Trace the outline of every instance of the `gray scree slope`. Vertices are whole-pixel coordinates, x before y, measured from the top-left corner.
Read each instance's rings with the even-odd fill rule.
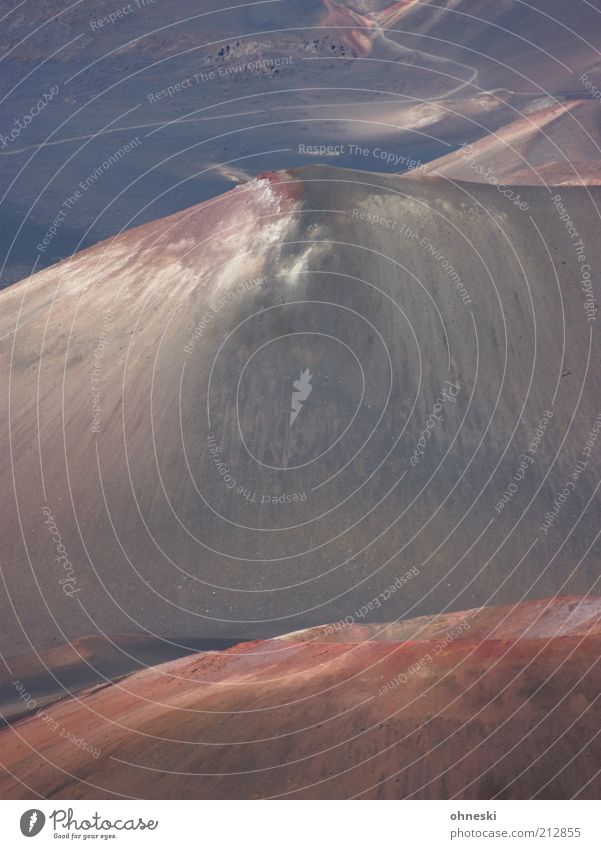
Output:
[[[517,201],[491,186],[389,176],[317,166],[264,176],[211,201],[103,242],[1,293],[1,355],[11,383],[2,400],[3,610],[7,654],[47,647],[96,630],[170,635],[254,638],[340,619],[381,621],[522,599],[594,590],[599,566],[597,485],[601,455],[594,437],[601,405],[595,306],[581,286],[582,273],[599,267],[599,188],[561,188],[561,201],[578,234],[574,239],[560,218],[554,189],[516,187]],[[545,513],[556,515],[545,531]]]

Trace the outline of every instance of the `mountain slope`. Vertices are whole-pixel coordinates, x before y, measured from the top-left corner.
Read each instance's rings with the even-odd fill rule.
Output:
[[[51,103],[19,135],[0,149],[2,204],[0,287],[30,274],[37,254],[37,270],[120,231],[164,216],[218,194],[268,169],[292,168],[330,159],[319,153],[319,145],[341,145],[336,163],[344,167],[396,172],[412,161],[426,162],[490,133],[539,107],[545,98],[586,97],[601,86],[598,51],[601,17],[587,0],[489,3],[484,0],[394,3],[322,0],[272,0],[228,7],[219,0],[205,0],[201,8],[190,0],[127,7],[119,18],[113,0],[96,0],[93,6],[61,0],[4,4],[0,37],[6,93],[0,104],[0,121],[6,134],[52,87]],[[32,252],[59,215],[64,215],[45,249]],[[93,175],[93,190],[82,192],[71,208],[64,204]],[[591,91],[579,80],[582,71],[587,73]],[[125,156],[122,148],[134,141],[136,147]]]
[[[216,655],[188,657],[141,672],[101,691],[51,706],[42,714],[0,731],[1,760],[7,772],[0,782],[2,798],[27,798],[35,794],[47,798],[413,798],[599,798],[598,700],[601,693],[599,616],[600,599],[544,600],[526,610],[484,612],[497,623],[494,633],[471,633],[472,612],[460,613],[444,632],[424,632],[413,641],[362,641],[345,632],[338,641],[273,640],[242,645]],[[536,636],[514,639],[512,616],[529,621]],[[598,624],[571,626],[572,616],[578,621],[583,603]],[[79,742],[75,745],[63,738],[63,727]],[[546,629],[537,622],[546,615],[554,624]]]
[[[575,100],[545,107],[503,127],[493,134],[487,135],[466,147],[426,164],[421,172],[457,180],[482,181],[491,175],[504,183],[520,185],[598,185],[601,181],[601,119],[598,102],[591,100]]]
[[[3,454],[1,510],[11,520],[2,543],[7,594],[1,597],[7,655],[43,649],[94,631],[222,638],[258,638],[343,618],[384,592],[387,601],[368,610],[372,622],[563,592],[587,594],[598,580],[598,449],[600,384],[595,297],[581,287],[581,265],[598,263],[598,188],[566,188],[561,201],[585,247],[584,261],[546,188],[529,187],[512,199],[490,185],[458,184],[316,167],[259,178],[221,197],[104,242],[1,293],[0,354],[11,383],[2,401]]]

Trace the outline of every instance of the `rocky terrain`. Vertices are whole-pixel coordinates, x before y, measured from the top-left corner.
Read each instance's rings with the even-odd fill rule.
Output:
[[[405,622],[384,627],[380,632],[329,628],[330,636],[322,640],[320,631],[242,645],[216,655],[195,655],[141,672],[97,692],[60,702],[0,732],[5,777],[0,780],[2,798],[100,799],[105,798],[301,798],[460,799],[597,798],[600,790],[597,710],[601,687],[599,664],[601,601],[597,598],[557,598],[530,604],[437,617],[435,622]]]

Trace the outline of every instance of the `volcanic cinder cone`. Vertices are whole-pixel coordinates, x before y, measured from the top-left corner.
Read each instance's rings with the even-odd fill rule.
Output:
[[[11,382],[3,403],[2,513],[11,519],[3,535],[3,619],[7,632],[6,655],[40,650],[95,631],[246,639],[282,633],[355,614],[371,622],[564,592],[586,594],[598,577],[598,502],[593,497],[599,476],[599,396],[596,283],[586,279],[599,264],[597,188],[564,188],[559,196],[536,186],[503,193],[496,187],[314,167],[264,176],[213,200],[106,241],[1,293],[1,356]]]
[[[136,674],[98,692],[60,702],[0,732],[5,777],[0,780],[0,792],[4,798],[184,798],[564,798],[598,798],[600,743],[597,717],[600,694],[601,599],[569,597],[394,623],[380,628],[334,624],[272,640],[243,645],[215,655],[186,657]]]

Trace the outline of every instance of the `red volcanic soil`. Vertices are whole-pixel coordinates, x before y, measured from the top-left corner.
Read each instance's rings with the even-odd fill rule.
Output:
[[[601,635],[601,609],[598,598],[583,598],[575,596],[563,596],[552,601],[541,599],[494,607],[485,607],[439,615],[418,617],[391,623],[347,624],[343,622],[307,629],[282,636],[278,639],[292,642],[311,641],[361,642],[367,640],[375,640],[395,642],[432,640],[443,637],[461,623],[468,622],[470,639],[514,639],[565,636]]]
[[[6,774],[0,782],[0,796],[17,799],[35,794],[51,798],[350,798],[597,798],[600,790],[597,700],[600,693],[601,599],[564,598],[484,611],[469,611],[389,626],[385,639],[361,641],[362,631],[339,631],[341,641],[321,641],[318,629],[283,639],[249,643],[212,656],[192,656],[142,672],[102,690],[63,702],[0,732],[0,749]],[[401,639],[402,629],[413,629],[414,639]]]
[[[576,100],[550,106],[531,113],[484,137],[465,149],[461,149],[431,162],[422,169],[421,173],[439,175],[450,179],[484,182],[488,173],[502,182],[524,185],[601,185],[601,113],[598,102],[591,100]]]
[[[338,3],[333,0],[324,0],[326,15],[320,22],[320,26],[331,28],[342,28],[341,33],[347,43],[353,46],[360,55],[367,55],[373,45],[368,31],[375,25],[369,18],[362,16]]]
[[[38,708],[87,689],[108,684],[125,675],[199,651],[217,650],[229,647],[236,640],[171,640],[133,634],[97,635],[83,637],[41,653],[32,653],[4,659],[0,672],[0,723],[13,722]]]

